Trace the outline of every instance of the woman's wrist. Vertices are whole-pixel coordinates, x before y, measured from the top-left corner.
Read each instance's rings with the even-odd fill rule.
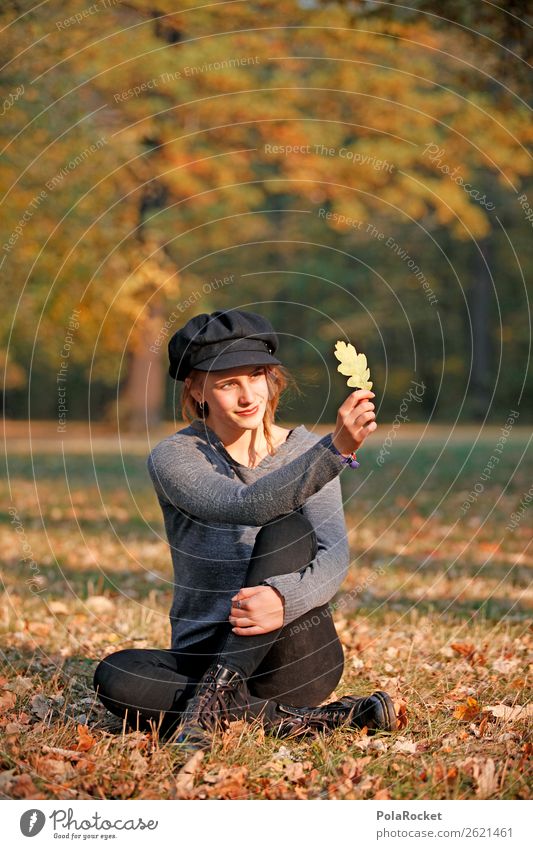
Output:
[[[331,443],[331,448],[334,453],[342,457],[342,462],[346,464],[355,469],[359,467],[360,463],[357,461],[356,454],[355,450],[345,453],[337,448],[333,439]]]
[[[332,446],[338,454],[340,454],[346,458],[359,449],[349,449],[345,446],[339,445],[332,436]]]

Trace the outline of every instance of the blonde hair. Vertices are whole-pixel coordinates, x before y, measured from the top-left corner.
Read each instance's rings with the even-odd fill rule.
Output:
[[[275,453],[272,437],[271,427],[274,422],[275,415],[282,393],[289,387],[300,393],[298,384],[288,370],[283,365],[264,365],[268,389],[268,399],[263,420],[263,431],[267,443],[269,455]],[[191,389],[184,383],[181,399],[181,414],[184,421],[192,422],[196,418],[205,419],[209,413],[207,401],[203,403],[203,410],[191,394]],[[192,369],[188,376],[191,380],[191,388],[198,378],[206,373],[196,369]]]

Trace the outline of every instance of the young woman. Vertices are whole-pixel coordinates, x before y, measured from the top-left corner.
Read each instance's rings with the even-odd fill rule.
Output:
[[[338,409],[335,431],[320,438],[302,424],[289,431],[274,422],[280,395],[292,378],[274,355],[279,340],[269,321],[256,313],[233,310],[197,315],[174,334],[169,344],[170,376],[184,382],[182,412],[189,425],[161,441],[149,454],[148,469],[161,507],[174,568],[174,599],[170,613],[171,649],[123,649],[104,658],[95,670],[94,685],[103,704],[134,727],[156,722],[163,737],[193,749],[210,745],[213,730],[239,718],[260,720],[272,734],[297,734],[347,725],[388,730],[397,728],[392,699],[381,690],[367,697],[350,696],[322,706],[341,678],[345,660],[328,605],[347,573],[349,556],[339,476],[347,466],[358,467],[355,452],[376,428],[372,391],[353,391]]]

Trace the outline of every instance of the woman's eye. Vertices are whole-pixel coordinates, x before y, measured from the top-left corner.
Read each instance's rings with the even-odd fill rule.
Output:
[[[259,378],[263,376],[263,372],[258,372],[253,374],[249,376],[253,379],[255,379]],[[235,382],[230,381],[221,385],[220,388],[225,389],[226,387],[235,385]]]

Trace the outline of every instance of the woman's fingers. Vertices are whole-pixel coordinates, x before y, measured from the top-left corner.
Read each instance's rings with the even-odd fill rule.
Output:
[[[242,603],[240,608],[235,607],[235,603],[231,608],[230,612],[230,616],[236,618],[240,618],[249,616],[250,611],[245,607],[244,603]]]
[[[232,625],[240,628],[242,627],[247,628],[256,624],[253,619],[242,617],[243,618],[238,618],[230,616],[229,620]]]
[[[233,627],[232,632],[238,635],[247,636],[257,635],[267,633],[269,632],[262,627],[254,625],[250,627]]]
[[[360,421],[361,419],[363,425],[370,421],[371,421],[375,419],[375,413],[372,411],[358,415],[354,423]]]

